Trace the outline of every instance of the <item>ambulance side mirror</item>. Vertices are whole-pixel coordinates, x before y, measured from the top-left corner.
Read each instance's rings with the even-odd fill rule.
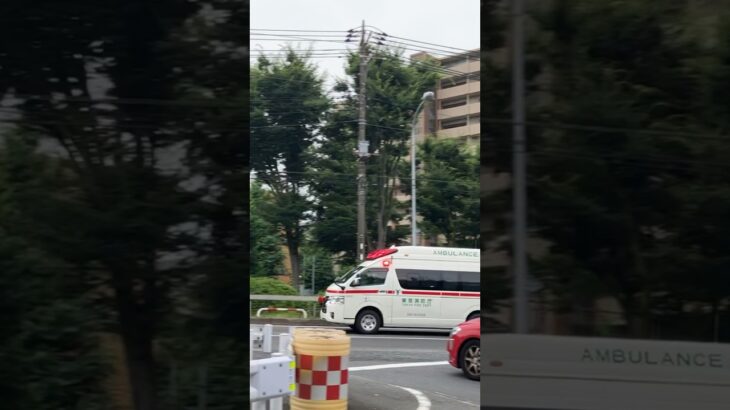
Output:
[[[360,285],[360,279],[359,277],[355,277],[351,283],[351,285],[349,286],[355,287]]]

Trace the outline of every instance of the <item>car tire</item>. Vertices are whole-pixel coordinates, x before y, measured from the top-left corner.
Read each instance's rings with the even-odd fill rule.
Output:
[[[467,318],[467,321],[480,317],[480,312],[476,312],[469,314]]]
[[[472,339],[465,342],[460,349],[459,360],[459,364],[465,376],[472,380],[480,380],[480,340]]]
[[[379,329],[382,325],[381,320],[379,314],[375,310],[369,309],[365,309],[358,314],[356,318],[355,324],[355,328],[358,333],[367,334],[373,334],[377,333]]]

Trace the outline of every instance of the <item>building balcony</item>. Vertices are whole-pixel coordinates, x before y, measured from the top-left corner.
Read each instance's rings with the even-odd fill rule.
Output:
[[[450,70],[456,71],[464,73],[475,73],[479,72],[481,68],[480,65],[480,61],[474,60],[476,61],[463,62],[445,67],[445,69]]]
[[[475,135],[480,135],[480,123],[470,124],[464,126],[446,129],[439,129],[436,133],[438,137],[443,138],[455,138],[464,136]]]
[[[463,95],[467,95],[480,92],[480,81],[470,81],[470,82],[460,85],[444,89],[438,89],[436,93],[436,99],[440,100],[444,99]]]
[[[480,104],[475,102],[476,103],[472,103],[456,107],[443,109],[439,109],[437,112],[437,119],[441,119],[452,118],[461,116],[474,115],[480,115]]]

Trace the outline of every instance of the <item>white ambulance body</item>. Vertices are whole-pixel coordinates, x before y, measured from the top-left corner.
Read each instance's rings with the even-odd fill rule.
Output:
[[[445,328],[449,329],[471,318],[479,316],[480,302],[480,253],[478,249],[403,246],[377,250],[370,253],[364,262],[338,279],[327,288],[320,314],[321,318],[330,322],[346,324],[363,333],[376,333],[380,327]]]
[[[509,334],[483,334],[481,338],[481,407],[490,410],[655,410],[730,410],[730,345],[722,343],[708,343],[587,337]]]

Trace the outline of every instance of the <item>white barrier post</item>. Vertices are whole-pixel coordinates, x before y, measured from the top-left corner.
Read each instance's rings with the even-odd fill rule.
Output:
[[[250,342],[249,347],[250,345],[249,356],[249,360],[253,360],[253,347],[255,340],[255,336],[254,331],[250,330]]]
[[[283,333],[279,335],[279,343],[278,352],[282,354],[288,354],[289,344],[291,339],[290,338],[290,334],[284,333]]]
[[[272,324],[265,324],[263,330],[263,352],[267,353],[271,353],[272,351],[273,328]]]
[[[267,410],[267,404],[265,400],[260,400],[262,401],[256,401],[251,403],[251,410]]]
[[[283,397],[277,397],[269,400],[269,410],[283,410]],[[272,353],[271,357],[280,357],[285,355],[281,353]]]

